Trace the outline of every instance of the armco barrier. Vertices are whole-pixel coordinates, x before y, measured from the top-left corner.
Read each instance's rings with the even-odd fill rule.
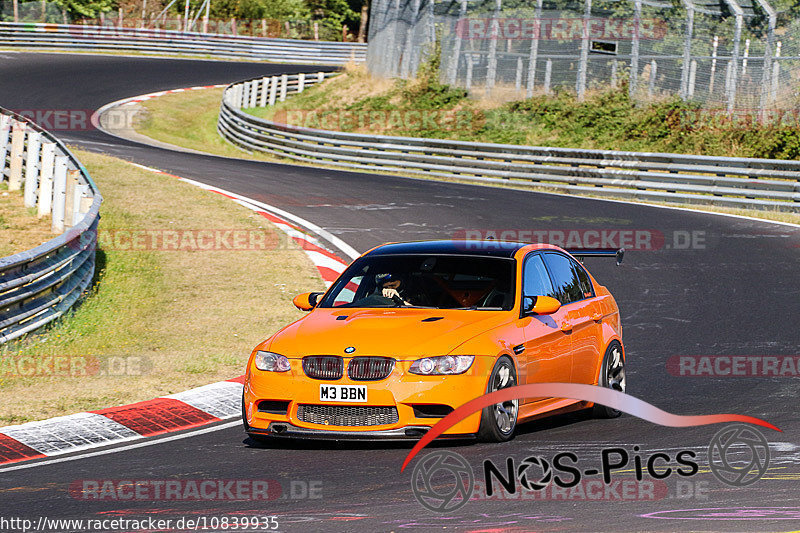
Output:
[[[263,38],[151,29],[123,28],[100,26],[0,22],[0,46],[9,46],[53,50],[126,51],[159,54],[209,55],[214,57],[256,60],[340,65],[349,61],[364,62],[366,55],[366,45],[362,43],[352,43]]]
[[[51,215],[53,232],[61,234],[38,247],[0,259],[0,344],[19,337],[48,323],[62,315],[76,303],[83,291],[89,287],[94,274],[96,239],[101,196],[86,170],[61,141],[31,122],[0,107],[0,181],[7,183],[10,191],[23,190],[25,207],[36,207],[40,216]]]
[[[540,147],[387,136],[314,129],[278,123],[258,118],[240,110],[244,107],[268,106],[281,99],[304,88],[310,79],[320,79],[318,73],[272,78],[268,84],[262,79],[245,80],[228,86],[224,92],[218,122],[218,131],[227,140],[245,150],[264,152],[300,161],[308,161],[352,169],[378,170],[486,182],[531,184],[556,191],[589,194],[627,199],[707,204],[731,207],[800,211],[800,161],[701,156],[663,153],[648,153]]]

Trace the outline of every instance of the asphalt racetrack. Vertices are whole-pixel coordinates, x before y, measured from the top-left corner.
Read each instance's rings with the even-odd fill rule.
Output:
[[[478,497],[453,513],[428,512],[416,500],[411,489],[411,469],[399,471],[411,444],[282,442],[266,447],[250,441],[235,422],[215,431],[191,432],[145,446],[120,445],[105,452],[72,460],[47,460],[0,468],[0,514],[5,517],[102,518],[276,516],[280,531],[641,531],[787,531],[800,529],[800,424],[797,374],[765,377],[682,377],[667,361],[677,356],[798,356],[800,343],[800,228],[701,213],[530,192],[180,153],[125,141],[91,130],[55,132],[63,139],[84,149],[102,152],[213,185],[284,209],[319,225],[362,252],[382,242],[454,237],[468,229],[640,231],[653,237],[657,250],[629,250],[621,267],[606,259],[589,259],[586,264],[598,280],[609,287],[621,309],[627,354],[628,393],[676,414],[736,413],[760,417],[784,431],[761,430],[770,444],[771,460],[766,474],[752,486],[736,487],[722,483],[707,469],[706,448],[719,427],[667,428],[629,416],[601,421],[578,412],[520,426],[513,442],[497,445],[450,441],[423,451],[453,450],[466,458],[481,483],[486,458],[503,468],[509,456],[518,464],[531,455],[551,459],[559,452],[571,451],[579,457],[581,469],[600,468],[603,448],[621,447],[631,454],[630,465],[615,472],[611,489],[557,492],[534,498],[512,494],[492,499]],[[0,106],[17,110],[94,110],[117,99],[161,90],[224,83],[266,74],[307,71],[310,67],[146,58],[1,52],[0,57]],[[164,500],[142,499],[86,501],[70,496],[70,484],[88,479],[123,480],[269,480],[281,486],[274,500]],[[621,482],[635,480],[633,455],[639,453],[644,463],[658,451],[673,458],[682,449],[696,452],[701,472],[687,477],[673,475],[655,483],[655,492],[624,490]]]

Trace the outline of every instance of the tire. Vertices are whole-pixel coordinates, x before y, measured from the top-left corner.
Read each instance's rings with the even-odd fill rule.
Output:
[[[607,349],[602,362],[598,383],[599,386],[613,389],[624,393],[626,389],[625,359],[621,344],[616,340],[611,342]],[[595,404],[593,408],[593,415],[598,418],[615,418],[621,416],[621,411],[603,405]]]
[[[519,400],[515,399],[501,404],[494,404],[483,409],[481,413],[481,420],[477,436],[481,442],[504,442],[513,438],[519,409]],[[502,356],[497,361],[489,377],[486,390],[487,393],[517,385],[517,374],[512,360],[506,356]]]

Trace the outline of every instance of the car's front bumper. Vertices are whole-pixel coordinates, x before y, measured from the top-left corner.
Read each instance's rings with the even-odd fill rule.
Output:
[[[418,439],[442,418],[433,416],[420,416],[414,407],[421,405],[447,406],[453,409],[485,393],[487,380],[495,360],[488,356],[477,356],[471,368],[465,374],[442,376],[420,376],[407,372],[411,362],[399,361],[389,378],[377,381],[352,381],[346,376],[339,380],[329,381],[311,379],[305,376],[298,360],[292,360],[292,371],[281,373],[257,371],[250,367],[244,383],[244,403],[247,431],[253,434],[314,438]],[[311,423],[299,415],[300,405],[308,407],[395,409],[396,415],[392,421],[377,425],[365,424],[346,426],[337,425],[333,422]],[[366,386],[368,403],[320,402],[320,388],[321,384],[354,385]],[[477,434],[480,422],[480,411],[467,416],[445,431],[442,437]],[[285,412],[278,413],[259,410],[261,401],[289,402]],[[281,433],[275,430],[276,426],[282,428]]]
[[[254,436],[264,436],[282,438],[295,438],[329,440],[396,440],[400,441],[420,439],[431,428],[427,426],[408,426],[400,428],[384,430],[330,430],[300,427],[289,423],[277,422],[271,422],[266,430],[247,427],[247,433]],[[475,434],[449,434],[442,437],[449,438],[474,438]]]

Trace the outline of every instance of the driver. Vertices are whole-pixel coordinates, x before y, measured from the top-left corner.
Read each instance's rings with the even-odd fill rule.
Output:
[[[377,277],[377,284],[381,289],[381,294],[383,297],[391,299],[399,305],[408,306],[414,305],[402,298],[400,291],[403,283],[400,278],[392,274],[382,274]]]

